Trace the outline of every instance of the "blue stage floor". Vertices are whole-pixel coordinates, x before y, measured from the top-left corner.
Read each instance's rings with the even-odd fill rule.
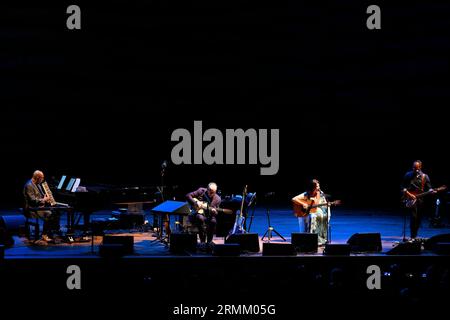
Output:
[[[402,240],[404,219],[398,212],[369,210],[352,210],[337,208],[332,211],[331,228],[331,243],[344,243],[355,233],[380,233],[382,238],[383,252],[386,252]],[[92,253],[91,242],[67,244],[63,243],[49,245],[44,247],[32,245],[24,238],[15,237],[15,245],[5,251],[5,258],[51,257],[97,256],[98,246],[101,242],[101,237],[95,237],[94,248]],[[114,230],[113,233],[132,234],[135,238],[135,251],[137,256],[170,256],[168,248],[158,241],[153,241],[156,235],[151,232],[142,232],[134,230]],[[298,232],[298,223],[290,208],[278,208],[270,210],[271,225],[289,242],[292,232]],[[254,213],[254,217],[249,232],[258,233],[261,238],[268,228],[267,211],[263,208],[257,208]],[[420,238],[429,238],[437,234],[450,233],[450,227],[435,228],[431,227],[429,220],[424,218],[419,233]],[[95,213],[91,218],[111,216],[111,212],[106,211]],[[223,243],[224,238],[215,238],[214,243]],[[281,242],[280,237],[273,237],[271,242]],[[409,221],[407,221],[406,230],[406,236],[409,237]],[[12,211],[2,211],[1,214],[18,214]],[[65,223],[64,215],[60,224]],[[147,217],[152,221],[152,216]],[[247,226],[251,223],[249,219]]]

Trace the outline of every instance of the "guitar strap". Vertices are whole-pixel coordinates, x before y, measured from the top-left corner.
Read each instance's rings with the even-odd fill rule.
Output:
[[[421,192],[424,192],[425,184],[425,179],[426,181],[425,176],[425,175],[426,174],[422,173],[422,179]]]

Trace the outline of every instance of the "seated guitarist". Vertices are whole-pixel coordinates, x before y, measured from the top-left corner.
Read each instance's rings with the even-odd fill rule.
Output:
[[[326,205],[327,201],[324,194],[320,189],[320,184],[318,180],[314,179],[308,183],[306,192],[303,193],[292,198],[294,213],[298,218],[300,232],[314,233],[318,233],[319,244],[322,245],[326,243],[327,239],[329,215],[329,206]],[[323,206],[319,206],[309,209],[309,206],[320,204],[326,204]],[[304,213],[309,211],[309,213]]]
[[[207,188],[202,187],[197,190],[187,194],[186,197],[187,201],[193,206],[194,210],[193,214],[190,216],[191,222],[197,226],[199,230],[199,234],[200,242],[205,243],[212,243],[217,223],[216,216],[221,202],[221,198],[217,193],[217,187],[216,183],[212,182],[208,184]]]
[[[424,213],[424,203],[423,198],[416,198],[416,194],[431,191],[432,194],[436,192],[432,189],[430,179],[428,175],[422,172],[422,161],[417,160],[413,162],[412,170],[406,173],[404,177],[402,187],[402,191],[405,197],[416,200],[415,204],[410,208],[411,212],[410,228],[411,236],[411,240],[414,240],[417,236],[420,225],[421,218]]]

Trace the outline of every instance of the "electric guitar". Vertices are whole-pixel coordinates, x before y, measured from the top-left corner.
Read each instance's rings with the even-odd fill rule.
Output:
[[[417,200],[430,194],[436,193],[447,189],[447,186],[444,185],[440,187],[435,189],[420,193],[409,191],[411,194],[415,195],[415,198],[412,198],[405,193],[402,197],[402,201],[404,206],[407,208],[411,208],[415,206],[417,202]]]
[[[309,202],[305,202],[301,204],[295,203],[293,203],[295,213],[296,212],[296,217],[305,217],[310,213],[311,209],[320,207],[325,206],[332,206],[339,205],[341,204],[341,200],[337,200],[330,202],[321,203],[317,204],[314,204],[314,200],[310,200]],[[307,206],[306,208],[302,205],[304,204]]]
[[[236,214],[236,218],[235,223],[232,230],[230,234],[241,234],[246,232],[244,228],[244,224],[245,220],[243,209],[246,196],[247,196],[247,185],[245,185],[244,190],[242,195],[242,199],[240,209]]]

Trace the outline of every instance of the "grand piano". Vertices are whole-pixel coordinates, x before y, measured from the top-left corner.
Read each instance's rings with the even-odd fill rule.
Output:
[[[60,183],[48,183],[56,201],[67,204],[74,209],[75,215],[74,222],[74,227],[86,230],[89,226],[90,222],[90,217],[93,213],[104,210],[110,211],[119,208],[127,208],[127,212],[135,214],[143,212],[144,205],[150,205],[159,201],[160,195],[157,187],[151,186],[122,186],[102,184],[94,184],[80,185],[75,189],[65,188],[61,188]],[[83,226],[80,222],[83,216]]]

